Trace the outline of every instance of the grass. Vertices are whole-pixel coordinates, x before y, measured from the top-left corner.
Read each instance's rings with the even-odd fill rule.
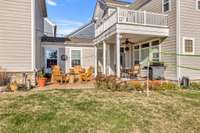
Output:
[[[200,132],[200,92],[180,91],[172,91],[152,92],[151,97],[146,97],[145,94],[135,92],[131,93],[125,92],[107,92],[99,90],[92,89],[88,90],[58,90],[34,92],[24,92],[0,94],[0,132],[5,133],[38,133],[42,132],[55,133],[63,133],[70,132],[68,133],[89,132],[101,132],[119,133],[123,132],[150,133],[196,133]]]

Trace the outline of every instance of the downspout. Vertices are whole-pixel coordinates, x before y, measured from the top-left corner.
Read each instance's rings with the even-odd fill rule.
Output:
[[[176,52],[177,64],[176,62],[177,66],[176,64],[177,74],[177,81],[180,82],[181,75],[180,74],[181,71],[180,66],[181,60],[180,56],[181,50],[180,52],[181,48],[181,42],[180,35],[181,37],[180,32],[181,28],[180,26],[181,20],[180,22],[181,17],[180,19],[181,12],[180,14],[180,0],[177,0],[176,7]]]

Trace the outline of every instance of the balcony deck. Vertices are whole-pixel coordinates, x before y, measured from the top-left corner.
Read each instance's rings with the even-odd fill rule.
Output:
[[[115,32],[127,33],[140,34],[147,34],[145,35],[151,34],[157,36],[161,35],[162,36],[167,36],[169,35],[168,20],[168,15],[164,14],[155,13],[143,11],[138,11],[120,8],[116,8],[118,9],[109,16],[109,17],[104,19],[96,24],[95,37],[96,39],[103,35],[105,32],[107,37],[108,35],[109,34]]]

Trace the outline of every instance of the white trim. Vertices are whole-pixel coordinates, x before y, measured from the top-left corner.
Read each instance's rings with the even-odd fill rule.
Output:
[[[169,10],[168,11],[164,11],[164,0],[162,0],[162,12],[164,13],[168,12],[172,10],[172,7],[171,9],[172,4],[171,0],[169,0]]]
[[[46,20],[50,25],[55,26],[56,26],[56,24],[52,22],[49,18],[48,19],[47,17],[43,19]]]
[[[31,0],[31,6],[32,4],[31,9],[31,15],[32,19],[31,23],[32,29],[32,38],[31,36],[32,42],[31,41],[32,45],[32,71],[35,71],[36,64],[35,60],[36,62],[36,55],[35,57],[36,51],[36,45],[35,47],[36,43],[36,24],[35,20],[36,22],[35,9],[35,4],[36,4],[35,0]]]
[[[72,65],[72,61],[71,54],[72,50],[80,50],[81,54],[80,52],[81,56],[81,60],[80,64],[82,67],[83,63],[83,51],[82,53],[83,49],[82,48],[72,47],[68,48],[70,49],[69,55],[70,67],[71,69]]]
[[[94,52],[95,58],[95,62],[94,60],[95,66],[94,64],[95,68],[95,78],[98,74],[98,50],[97,46],[95,46],[94,50],[95,54]]]
[[[175,1],[177,2],[176,5],[176,13],[177,11],[176,20],[176,55],[177,53],[176,59],[177,57],[176,66],[177,66],[176,68],[177,74],[176,72],[177,80],[178,81],[180,81],[181,75],[181,70],[180,66],[181,62],[181,57],[179,56],[181,52],[181,32],[180,34],[181,30],[180,23],[181,23],[180,18],[181,20],[180,15],[181,15],[180,8],[180,0]]]
[[[120,64],[120,44],[121,42],[120,37],[120,33],[116,33],[116,74],[119,79],[121,75]]]
[[[195,53],[195,38],[189,37],[183,37],[183,52],[182,50],[183,54],[191,55],[194,55]],[[192,40],[193,44],[192,43],[193,47],[193,52],[186,52],[185,49],[185,41],[188,40]]]
[[[199,11],[200,11],[199,7],[198,2],[200,2],[200,0],[196,0],[196,10]]]
[[[81,48],[88,49],[92,49],[95,47],[93,46],[66,46],[62,45],[64,46],[52,45],[43,45],[40,47],[47,48],[45,47],[49,48],[47,47],[52,48]]]
[[[103,74],[106,75],[107,75],[107,45],[105,41],[103,41]]]

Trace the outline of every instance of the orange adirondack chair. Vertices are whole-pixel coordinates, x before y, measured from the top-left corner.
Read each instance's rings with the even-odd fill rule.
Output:
[[[54,66],[52,66],[52,80],[51,78],[52,82],[56,83],[60,81],[62,84],[64,76],[62,75],[60,66],[56,65]]]
[[[94,68],[90,67],[84,72],[86,73],[81,73],[79,79],[80,77],[80,81],[91,81],[93,77],[93,69]]]

